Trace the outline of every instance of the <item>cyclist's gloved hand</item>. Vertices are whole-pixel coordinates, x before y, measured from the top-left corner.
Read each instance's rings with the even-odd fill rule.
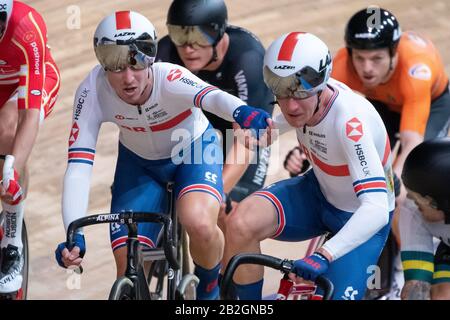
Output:
[[[270,114],[264,110],[246,105],[242,105],[235,110],[233,114],[233,117],[240,127],[244,129],[254,129],[258,132],[268,127],[267,119],[271,118]]]
[[[6,155],[3,168],[3,178],[2,183],[3,189],[1,194],[4,200],[13,205],[17,204],[21,201],[23,193],[22,189],[19,183],[19,175],[15,169],[14,170],[14,165],[15,157],[11,155]]]
[[[329,260],[323,255],[317,252],[314,253],[314,254],[299,260],[294,261],[294,265],[291,272],[296,274],[297,276],[307,280],[315,281],[317,277],[323,274],[328,270],[329,264]]]
[[[66,268],[72,265],[79,266],[85,254],[86,250],[85,239],[83,234],[76,233],[74,236],[74,247],[69,249],[66,245],[66,242],[63,242],[58,245],[55,251],[55,258],[59,266]]]

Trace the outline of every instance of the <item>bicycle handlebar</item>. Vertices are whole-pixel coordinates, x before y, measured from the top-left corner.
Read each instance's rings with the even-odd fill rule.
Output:
[[[114,213],[109,213],[92,215],[80,218],[71,222],[67,230],[66,247],[70,250],[74,247],[74,243],[73,239],[76,232],[79,228],[86,226],[104,223],[114,223],[114,222],[122,224],[141,223],[147,222],[163,224],[164,231],[163,234],[163,247],[166,258],[171,268],[176,270],[180,268],[179,264],[176,257],[177,256],[176,245],[174,244],[174,240],[172,236],[172,222],[171,218],[164,214],[145,212],[138,212],[124,211],[126,212]]]
[[[246,253],[236,255],[230,260],[224,274],[220,290],[221,292],[221,296],[226,300],[233,300],[233,298],[230,294],[230,286],[232,283],[233,276],[237,268],[242,264],[255,264],[269,267],[280,271],[285,274],[290,273],[293,267],[293,260],[283,259],[263,254]],[[323,300],[329,300],[332,298],[334,291],[334,286],[330,280],[323,276],[318,276],[314,283],[324,291]]]

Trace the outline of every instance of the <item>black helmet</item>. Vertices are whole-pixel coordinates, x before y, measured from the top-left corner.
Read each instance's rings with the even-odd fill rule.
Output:
[[[401,34],[401,30],[398,21],[394,15],[388,11],[384,9],[376,7],[369,7],[359,11],[351,17],[346,27],[345,34],[345,41],[347,49],[361,49],[365,50],[389,48],[392,56],[399,42]]]
[[[447,217],[450,215],[450,138],[442,138],[425,141],[421,143],[412,150],[406,158],[402,174],[402,179],[404,184],[407,188],[424,196],[431,196],[437,203],[438,209],[444,211]]]
[[[204,31],[206,27],[208,35],[213,39],[212,45],[215,45],[224,35],[227,24],[227,9],[223,0],[174,0],[169,9],[167,17],[167,25],[186,26],[202,26]]]

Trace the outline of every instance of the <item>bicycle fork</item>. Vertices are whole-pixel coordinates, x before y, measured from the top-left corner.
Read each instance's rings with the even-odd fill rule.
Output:
[[[133,283],[135,290],[136,300],[150,300],[150,294],[147,286],[143,285],[147,283],[146,281],[141,259],[140,251],[140,244],[137,233],[137,224],[133,222],[134,223],[127,223],[128,230],[127,249],[127,268],[125,272],[125,276],[129,278]]]

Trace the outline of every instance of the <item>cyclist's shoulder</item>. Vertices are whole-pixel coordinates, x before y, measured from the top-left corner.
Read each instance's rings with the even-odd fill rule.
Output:
[[[160,81],[171,83],[175,83],[175,79],[176,80],[180,79],[183,75],[184,76],[194,75],[188,69],[181,65],[175,63],[169,62],[159,61],[154,63],[151,67],[155,78],[155,82],[162,82]]]
[[[247,52],[260,53],[264,54],[265,50],[261,42],[255,34],[244,28],[232,25],[229,25],[226,30],[227,35],[228,34],[230,41],[228,52],[235,56],[243,55],[242,54]]]
[[[75,94],[76,98],[80,96],[92,97],[93,95],[97,94],[97,89],[100,88],[99,83],[106,80],[106,75],[100,64],[94,66],[91,70],[79,84]]]
[[[431,68],[440,64],[439,58],[439,54],[437,49],[431,41],[427,38],[423,36],[418,33],[412,31],[408,31],[403,33],[400,40],[398,48],[399,63],[404,66],[409,67],[414,64],[423,63],[430,65]]]
[[[31,22],[31,25],[27,24],[27,28],[34,26],[34,27],[39,28],[45,27],[45,23],[43,18],[41,14],[37,10],[30,6],[22,2],[14,1],[14,5],[10,22],[9,20],[8,28],[12,27],[11,28],[15,29],[22,25],[27,21]]]
[[[375,121],[378,125],[379,117],[376,111],[368,100],[363,96],[354,91],[344,83],[334,79],[330,78],[328,86],[334,89],[333,95],[330,100],[330,112],[328,112],[329,116],[327,117],[329,122],[336,124],[336,128],[340,128],[348,122],[355,118],[364,126],[371,126],[370,124]]]
[[[166,35],[158,41],[158,48],[156,57],[156,61],[170,62],[181,63],[181,61],[178,55],[176,48],[168,35]]]

